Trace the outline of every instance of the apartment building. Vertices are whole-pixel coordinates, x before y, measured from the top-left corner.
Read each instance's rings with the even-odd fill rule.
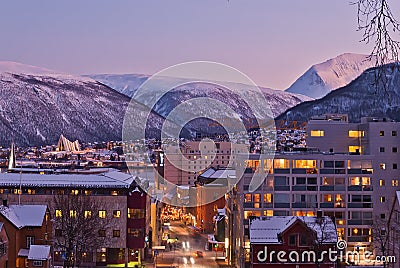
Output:
[[[244,152],[245,147],[237,146],[233,147],[231,142],[215,142],[187,141],[178,146],[172,147],[165,150],[164,159],[164,168],[163,173],[166,180],[176,185],[187,185],[194,186],[194,184],[205,169],[210,168],[222,169],[223,168],[232,168],[237,153]]]
[[[308,133],[307,146],[318,148],[322,152],[328,152],[354,154],[359,154],[365,156],[371,156],[372,161],[373,179],[370,184],[374,189],[374,202],[375,216],[381,218],[387,217],[390,207],[393,202],[395,196],[395,192],[399,189],[400,171],[400,123],[392,121],[386,118],[362,118],[360,123],[349,123],[346,115],[324,115],[326,116],[313,118],[309,121],[307,129]],[[364,168],[361,164],[360,168]]]
[[[127,264],[132,267],[139,264],[147,255],[148,242],[151,238],[149,207],[150,203],[148,195],[138,186],[131,175],[112,170],[99,174],[74,174],[6,173],[0,173],[0,195],[3,200],[7,200],[10,205],[21,204],[47,204],[53,219],[57,222],[57,217],[67,214],[74,218],[76,212],[65,211],[60,207],[56,207],[54,197],[59,195],[70,196],[84,196],[88,198],[88,204],[96,203],[105,205],[97,211],[86,212],[92,217],[101,217],[111,222],[105,230],[96,230],[97,226],[93,227],[93,235],[104,237],[105,242],[104,246],[100,246],[95,252],[82,252],[82,266],[103,266],[111,264]],[[55,248],[54,256],[56,265],[62,265],[65,258],[65,254],[62,249]],[[54,236],[57,240],[59,230],[53,229]],[[15,261],[9,258],[9,262]]]
[[[250,243],[248,235],[249,219],[253,217],[268,216],[315,216],[318,209],[322,211],[324,216],[329,216],[335,219],[339,240],[347,240],[348,250],[357,250],[362,253],[367,250],[372,251],[372,244],[374,236],[372,224],[376,218],[384,219],[389,216],[390,206],[394,199],[400,177],[397,167],[400,161],[398,152],[400,123],[374,118],[364,118],[357,124],[349,123],[346,115],[325,115],[327,116],[311,119],[307,127],[308,134],[307,141],[307,146],[313,150],[298,152],[243,156],[237,156],[237,165],[245,171],[232,196],[237,196],[233,206],[232,217],[240,218],[243,222],[243,226],[234,226],[234,249],[230,250],[232,254],[250,262]],[[262,176],[263,183],[256,189],[249,188],[253,178]]]

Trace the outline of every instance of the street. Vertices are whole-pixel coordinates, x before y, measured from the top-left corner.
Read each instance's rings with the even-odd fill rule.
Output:
[[[170,237],[177,238],[175,245],[167,245],[165,251],[159,251],[154,262],[154,267],[190,267],[197,268],[219,267],[215,260],[217,256],[222,257],[223,252],[217,252],[218,256],[215,251],[206,251],[205,247],[207,240],[206,236],[202,235],[193,235],[190,229],[181,222],[177,221],[173,221],[169,227]]]

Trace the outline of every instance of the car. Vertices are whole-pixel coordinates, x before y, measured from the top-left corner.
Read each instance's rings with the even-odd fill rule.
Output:
[[[196,257],[201,258],[204,256],[202,251],[196,251],[195,254]]]

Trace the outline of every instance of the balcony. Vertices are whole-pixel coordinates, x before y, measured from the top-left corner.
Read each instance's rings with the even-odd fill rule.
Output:
[[[317,208],[317,203],[315,202],[295,202],[297,203],[292,203],[292,208]]]
[[[274,208],[290,208],[290,204],[289,202],[287,203],[274,203]]]
[[[279,186],[274,186],[274,191],[290,191],[290,186],[281,186],[277,185]]]
[[[274,169],[274,174],[290,174],[290,170],[289,168],[286,168],[282,169]]]
[[[334,208],[334,203],[328,202],[324,203],[320,203],[320,208]]]

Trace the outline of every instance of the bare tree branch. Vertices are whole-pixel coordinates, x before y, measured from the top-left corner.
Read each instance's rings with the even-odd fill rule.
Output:
[[[367,44],[371,43],[373,44],[373,48],[368,58],[375,61],[375,87],[378,89],[382,87],[386,90],[388,85],[387,68],[381,67],[384,65],[391,62],[398,62],[399,58],[400,42],[394,37],[400,33],[400,24],[394,15],[389,5],[388,0],[358,0],[350,4],[357,5],[358,30],[362,32],[363,34],[361,41]]]

